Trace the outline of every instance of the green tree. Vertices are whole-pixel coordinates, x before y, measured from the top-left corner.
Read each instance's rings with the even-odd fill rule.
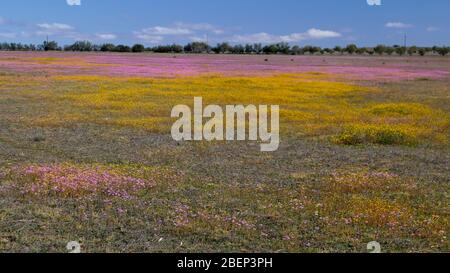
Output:
[[[307,52],[311,54],[312,55],[313,55],[321,51],[321,48],[319,47],[307,45],[303,48],[303,52]]]
[[[144,45],[140,44],[136,44],[132,46],[131,51],[135,53],[140,53],[145,51],[145,49]]]
[[[233,47],[228,43],[224,42],[224,43],[217,44],[217,46],[212,49],[215,53],[219,54],[230,53],[233,51]]]
[[[327,48],[323,49],[323,51],[324,53],[332,55],[334,52],[334,50],[330,48]]]
[[[256,54],[262,54],[263,52],[263,47],[261,43],[255,43],[254,45],[253,43],[253,48]]]
[[[171,52],[174,53],[182,53],[183,51],[183,46],[176,44],[172,44],[170,47]]]
[[[356,52],[357,54],[362,55],[366,53],[367,53],[367,48],[363,47],[361,47],[357,49]]]
[[[449,54],[450,49],[449,48],[444,46],[445,47],[438,47],[436,50],[438,54],[442,56],[447,56],[445,55]]]
[[[390,55],[389,56],[393,54],[395,51],[396,50],[392,47],[390,46],[385,48],[387,49],[385,50],[386,54]]]
[[[55,41],[44,41],[40,48],[45,51],[56,51],[61,49],[58,47],[58,43]]]
[[[209,45],[203,42],[195,42],[187,44],[184,48],[184,51],[190,53],[208,53],[210,49]]]
[[[417,53],[418,49],[416,46],[413,46],[409,47],[407,51],[410,56],[411,56]]]
[[[348,45],[345,49],[345,51],[349,53],[350,54],[354,54],[358,49],[358,48],[355,44],[352,44]]]
[[[380,55],[382,55],[386,52],[387,48],[385,45],[380,45],[382,44],[378,45],[374,48],[374,52]]]
[[[116,46],[114,44],[108,43],[107,44],[103,44],[100,49],[100,51],[105,52],[111,52],[115,51]]]
[[[291,49],[290,45],[288,43],[284,42],[280,43],[277,44],[278,49],[278,53],[285,54],[289,54],[289,53]]]
[[[270,44],[272,45],[267,45],[263,47],[263,52],[266,54],[276,54],[278,52],[278,48],[276,44]]]
[[[421,56],[425,56],[427,52],[425,48],[420,48],[418,51],[419,55]]]
[[[114,50],[114,51],[119,52],[131,52],[131,48],[129,46],[125,45],[117,45]]]
[[[342,47],[338,46],[337,45],[334,49],[335,52],[342,54],[344,51]]]
[[[245,53],[247,54],[251,54],[255,53],[254,49],[252,44],[246,44],[245,47]]]
[[[67,51],[77,51],[86,52],[93,51],[94,47],[89,41],[78,41],[73,44],[68,46],[65,46],[64,50]]]
[[[292,47],[291,50],[291,54],[294,55],[303,55],[304,53],[303,49],[300,46],[296,45]]]
[[[232,50],[232,53],[235,54],[244,54],[245,52],[245,48],[244,46],[239,44],[240,45],[235,45]]]
[[[404,47],[397,47],[396,46],[395,51],[398,55],[402,56],[406,54],[406,48]]]

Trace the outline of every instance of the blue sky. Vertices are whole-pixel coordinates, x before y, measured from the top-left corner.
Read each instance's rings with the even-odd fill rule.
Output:
[[[212,44],[223,41],[234,43],[258,42],[267,43],[284,41],[292,44],[330,46],[354,43],[363,46],[375,45],[379,43],[392,44],[401,44],[406,32],[410,44],[425,45],[450,45],[450,1],[446,0],[278,0],[230,0],[226,1],[208,0],[23,0],[2,1],[0,9],[0,41],[35,43],[42,42],[47,35],[61,44],[67,44],[79,40],[90,40],[97,43],[142,43],[146,45],[163,44],[207,40]],[[380,1],[382,5],[369,5],[367,1]]]

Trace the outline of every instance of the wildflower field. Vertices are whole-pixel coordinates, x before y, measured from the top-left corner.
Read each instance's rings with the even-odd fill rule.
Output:
[[[450,145],[450,61],[449,57],[267,56],[82,53],[2,52],[0,56],[0,252],[65,252],[67,242],[81,241],[83,252],[367,252],[367,242],[380,242],[384,252],[450,252]],[[169,133],[174,120],[170,116],[172,107],[179,104],[193,105],[193,97],[203,97],[205,104],[280,105],[280,149],[272,153],[261,153],[256,142],[175,142]]]

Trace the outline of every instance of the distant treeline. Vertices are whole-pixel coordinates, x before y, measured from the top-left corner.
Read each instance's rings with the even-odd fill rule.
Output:
[[[124,45],[107,44],[97,45],[87,41],[78,41],[71,45],[60,47],[56,41],[46,41],[39,45],[15,43],[0,43],[0,51],[63,51],[86,52],[130,52],[139,53],[144,52],[167,53],[205,53],[228,54],[273,54],[296,55],[315,55],[319,54],[324,55],[348,54],[369,55],[407,55],[417,55],[438,54],[444,56],[450,52],[450,47],[443,46],[423,47],[411,46],[407,47],[396,45],[392,46],[378,45],[375,47],[359,47],[355,44],[351,44],[344,47],[337,46],[333,48],[323,48],[315,46],[292,46],[287,43],[279,43],[267,45],[263,45],[258,43],[242,45],[232,45],[228,43],[221,43],[213,47],[203,42],[193,42],[184,46],[176,44],[168,45],[161,45],[153,47],[146,47],[141,44],[136,44],[132,46]]]

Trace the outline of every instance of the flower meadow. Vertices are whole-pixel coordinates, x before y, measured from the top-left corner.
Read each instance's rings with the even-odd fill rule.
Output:
[[[65,197],[86,197],[102,195],[108,198],[118,198],[124,200],[130,200],[139,192],[153,187],[155,183],[153,180],[139,178],[117,174],[97,166],[78,167],[69,165],[54,165],[42,166],[30,165],[20,169],[13,169],[12,172],[14,179],[27,181],[19,191],[25,195],[37,196],[54,195]]]
[[[365,252],[367,242],[380,241],[385,252],[438,252],[450,250],[447,236],[449,232],[449,93],[450,69],[448,57],[261,56],[83,53],[1,52],[0,58],[0,252],[63,252],[68,241],[80,241],[85,252]],[[280,149],[273,153],[260,153],[257,142],[174,142],[170,135],[172,107],[179,104],[192,105],[194,97],[202,97],[205,104],[280,105]]]
[[[75,53],[40,53],[26,52],[14,53],[2,52],[0,67],[10,71],[23,72],[43,71],[51,73],[63,74],[100,75],[116,77],[164,77],[197,76],[203,74],[219,74],[231,76],[243,76],[268,75],[312,72],[327,73],[354,79],[379,80],[402,80],[422,78],[445,78],[450,75],[446,59],[430,62],[424,58],[417,58],[411,61],[403,59],[399,62],[389,57],[383,58],[361,57],[329,57],[317,58],[313,56],[259,56],[219,55],[176,55],[165,54],[155,55],[100,53],[85,54]]]

